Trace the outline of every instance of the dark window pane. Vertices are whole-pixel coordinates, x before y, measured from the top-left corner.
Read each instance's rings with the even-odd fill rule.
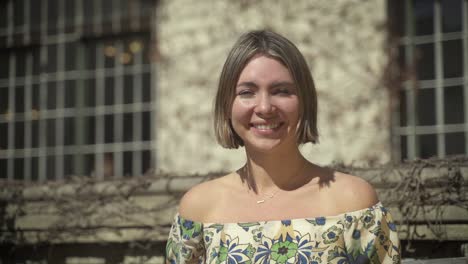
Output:
[[[418,79],[423,80],[433,79],[435,78],[435,74],[434,67],[435,69],[434,52],[434,44],[430,43],[428,44],[417,45],[415,49],[415,57],[417,65],[417,67]]]
[[[29,1],[30,7],[29,13],[31,26],[31,30],[34,31],[38,31],[40,30],[41,18],[42,3],[44,3],[44,1],[43,1],[31,0],[33,1]]]
[[[85,142],[87,144],[95,144],[96,142],[95,138],[96,138],[95,130],[96,128],[96,118],[93,116],[88,116],[90,117],[86,117],[86,130],[87,130]]]
[[[0,45],[3,46],[7,46],[7,36],[5,35],[1,35],[0,33]]]
[[[0,79],[7,79],[9,76],[9,53],[5,52],[0,52],[0,61],[3,63],[0,63]],[[1,46],[1,42],[0,44]]]
[[[20,149],[24,148],[25,133],[24,128],[24,122],[15,122],[14,130],[15,146],[16,149]]]
[[[453,32],[462,31],[462,1],[460,0],[447,0],[445,1],[441,1],[442,15],[442,21],[443,19],[442,28],[443,32]]]
[[[25,76],[26,62],[26,54],[24,51],[20,51],[15,53],[16,72],[16,76],[20,77]]]
[[[132,161],[132,152],[128,151],[127,152],[123,152],[123,170],[124,176],[133,176],[132,169],[133,168]]]
[[[22,26],[24,23],[24,1],[13,1],[13,15],[14,25],[15,27]]]
[[[39,159],[36,157],[32,157],[31,160],[31,180],[34,181],[38,181],[39,167]]]
[[[57,45],[53,44],[54,45],[48,45],[47,48],[47,66],[46,68],[47,72],[56,72],[57,70]]]
[[[55,119],[49,119],[46,121],[47,125],[47,146],[55,146],[56,144],[55,140],[56,138],[55,127],[55,123],[56,123]]]
[[[133,76],[131,75],[125,75],[124,78],[123,97],[124,95],[124,104],[129,104],[133,103]]]
[[[114,116],[112,115],[105,115],[104,118],[104,137],[105,143],[113,143],[114,141]]]
[[[84,171],[85,175],[90,176],[91,176],[92,173],[95,173],[95,155],[91,154],[88,154],[84,155],[84,160],[85,166]]]
[[[68,117],[64,119],[64,145],[73,145],[75,142],[75,125],[74,120],[72,117]]]
[[[8,148],[8,123],[0,123],[0,150],[4,150]]]
[[[40,89],[39,84],[33,84],[32,89],[32,108],[37,110],[40,109]]]
[[[433,34],[434,30],[433,31],[434,23],[434,0],[413,0],[413,9],[414,19],[415,35],[426,35]]]
[[[97,51],[96,50],[96,44],[92,42],[91,43],[87,43],[86,50],[86,65],[88,69],[94,69],[97,67],[96,62]]]
[[[92,23],[95,12],[94,7],[94,0],[83,0],[83,11],[84,17],[86,17],[85,23]]]
[[[151,169],[151,151],[147,150],[142,152],[142,174],[143,174],[147,172]]]
[[[55,167],[56,161],[56,157],[54,156],[47,156],[46,159],[46,178],[49,180],[55,180],[56,178]]]
[[[132,141],[133,129],[133,114],[131,113],[124,113],[123,116],[123,141],[126,142],[130,142]]]
[[[76,81],[74,80],[69,80],[65,82],[65,86],[64,97],[65,108],[71,108],[75,107],[76,95]]]
[[[14,161],[14,179],[17,180],[23,180],[25,175],[24,174],[24,159],[22,158],[15,158]]]
[[[24,101],[25,99],[24,88],[23,86],[19,86],[15,88],[15,112],[18,113],[23,113],[25,110],[25,106]]]
[[[109,178],[113,176],[114,174],[114,157],[113,153],[105,153],[104,156],[103,173],[105,178]]]
[[[23,44],[23,34],[21,33],[13,33],[13,46],[22,46]]]
[[[464,123],[464,94],[462,86],[456,86],[452,87],[444,87],[444,118],[445,124],[453,124],[460,123],[460,124]]]
[[[418,98],[417,106],[418,114],[417,112],[418,120],[418,125],[435,125],[436,121],[435,115],[436,111],[435,106],[435,98],[434,89],[430,88],[431,89],[419,89],[417,92],[417,100]]]
[[[7,178],[7,166],[8,162],[7,159],[0,159],[0,178],[5,179]]]
[[[151,52],[149,43],[150,43],[149,39],[147,38],[143,38],[140,40],[133,43],[137,44],[136,48],[137,47],[140,47],[141,51],[137,52],[142,54],[140,55],[138,55],[143,57],[143,64],[150,64],[151,62]]]
[[[152,98],[151,97],[151,78],[150,73],[143,73],[142,78],[142,101],[145,102],[150,102]]]
[[[47,109],[56,109],[57,107],[57,92],[56,83],[54,82],[51,82],[47,83]]]
[[[40,53],[41,49],[37,48],[35,49],[33,49],[31,53],[32,55],[33,73],[34,75],[38,75],[41,71]]]
[[[86,79],[84,90],[85,90],[84,95],[85,105],[89,107],[97,106],[96,105],[96,101],[95,86],[96,80],[94,79],[88,79],[87,81]]]
[[[408,136],[400,136],[400,151],[401,161],[407,160],[408,158],[407,138],[407,137]]]
[[[418,136],[419,142],[419,156],[424,159],[432,157],[437,156],[437,136],[434,134],[431,134],[427,135],[422,135]]]
[[[37,120],[33,120],[31,123],[31,127],[32,133],[31,131],[32,138],[31,143],[33,148],[35,148],[39,147],[39,121]]]
[[[8,1],[0,1],[0,29],[6,29],[7,27],[7,11]]]
[[[113,2],[116,0],[101,0],[101,7],[102,15],[104,20],[108,21],[112,18],[113,4]]]
[[[143,112],[142,115],[142,139],[143,141],[147,141],[151,140],[151,118],[150,112]]]
[[[65,46],[65,68],[67,71],[74,70],[78,67],[76,67],[77,61],[77,57],[78,47],[76,43],[66,43]]]
[[[406,54],[405,50],[405,46],[399,46],[398,53],[398,65],[400,69],[400,70],[404,70],[406,67],[406,57],[405,59]]]
[[[105,82],[105,105],[110,105],[114,104],[114,76],[110,76],[112,77],[106,77]]]
[[[65,6],[64,15],[65,13],[64,19],[65,17],[65,32],[72,32],[74,31],[74,27],[75,11],[75,2],[80,0],[76,0],[74,1],[63,1],[63,2]]]
[[[452,40],[448,41],[443,41],[443,50],[444,72],[444,78],[457,77],[463,77],[463,61],[462,40]]]
[[[453,155],[464,154],[466,153],[465,146],[465,133],[463,132],[458,132],[456,133],[449,133],[445,134],[445,151],[446,155]]]
[[[57,34],[58,30],[57,32],[58,9],[59,5],[58,1],[60,0],[48,0],[47,9],[48,12],[47,13],[48,19],[47,23],[48,29],[48,33],[49,35],[53,35]]]
[[[8,88],[0,88],[0,114],[1,114],[5,113],[8,109],[9,103],[9,95]]]
[[[74,159],[73,161],[74,156],[72,155],[65,155],[64,158],[64,174],[65,178],[71,178],[70,176],[74,175]]]

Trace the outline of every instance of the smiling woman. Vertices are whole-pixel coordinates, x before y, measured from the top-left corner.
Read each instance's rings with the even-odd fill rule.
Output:
[[[263,55],[257,55],[248,62],[241,74],[236,89],[231,111],[231,121],[233,129],[245,146],[250,151],[272,151],[282,146],[295,148],[296,136],[296,129],[298,124],[299,110],[299,102],[294,83],[288,69],[276,60]]]
[[[219,144],[227,148],[245,147],[246,163],[236,171],[220,178],[197,185],[187,192],[182,199],[167,244],[167,263],[391,263],[400,263],[400,246],[395,226],[389,213],[379,201],[373,188],[360,178],[321,167],[305,159],[299,150],[301,144],[318,142],[317,124],[317,97],[311,73],[302,55],[295,45],[279,34],[269,31],[252,31],[241,36],[229,54],[221,73],[215,104],[215,131]]]

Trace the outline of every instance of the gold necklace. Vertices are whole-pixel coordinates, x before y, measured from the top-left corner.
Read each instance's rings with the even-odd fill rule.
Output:
[[[265,203],[267,199],[273,199],[277,193],[281,190],[278,186],[277,188],[278,189],[274,192],[270,194],[265,194],[263,195],[263,199],[257,200],[256,203],[259,204]],[[304,162],[304,163],[298,171],[294,176],[296,178],[293,180],[297,180],[298,179],[300,174],[306,166],[307,162]],[[292,182],[295,183],[296,183],[296,181]]]

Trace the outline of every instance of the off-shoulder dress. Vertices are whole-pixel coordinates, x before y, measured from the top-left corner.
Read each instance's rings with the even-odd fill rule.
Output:
[[[355,211],[332,216],[298,219],[235,223],[203,223],[185,219],[176,213],[170,233],[166,248],[166,263],[233,263],[265,264],[270,263],[299,263],[303,264],[328,263],[400,263],[400,245],[395,224],[388,211],[380,202],[371,207]]]

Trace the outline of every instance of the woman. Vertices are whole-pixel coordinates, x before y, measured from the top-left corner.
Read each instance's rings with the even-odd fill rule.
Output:
[[[388,212],[381,205],[373,188],[360,178],[334,171],[315,165],[304,158],[298,149],[301,144],[318,141],[316,92],[310,71],[301,53],[289,40],[271,31],[253,31],[242,35],[230,52],[222,70],[215,102],[215,131],[218,142],[225,148],[245,147],[246,165],[229,175],[193,187],[183,197],[171,231],[166,249],[167,263],[378,263],[400,263],[399,242],[395,227]]]

